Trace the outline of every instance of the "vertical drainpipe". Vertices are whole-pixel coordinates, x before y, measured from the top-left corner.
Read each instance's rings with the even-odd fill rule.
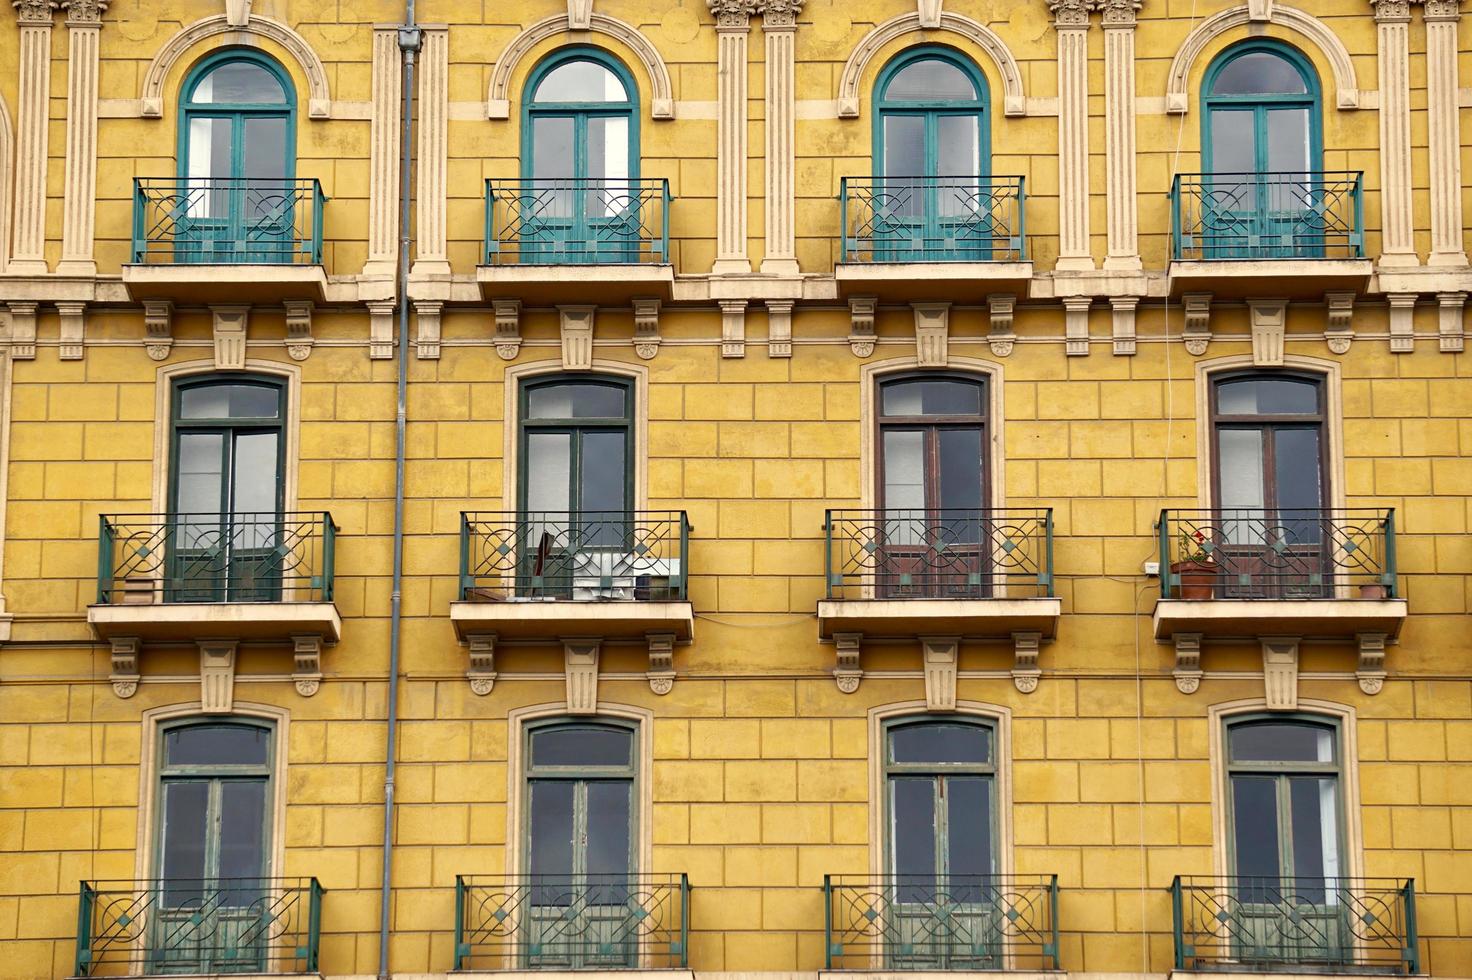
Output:
[[[388,674],[386,758],[384,788],[383,836],[380,918],[379,979],[389,980],[389,952],[392,866],[400,651],[402,612],[407,391],[409,332],[409,266],[414,67],[422,36],[415,22],[415,0],[406,0],[405,20],[398,33],[398,45],[403,57],[402,84],[401,167],[399,197],[398,315],[398,356],[396,421],[395,484],[392,571],[390,651]]]

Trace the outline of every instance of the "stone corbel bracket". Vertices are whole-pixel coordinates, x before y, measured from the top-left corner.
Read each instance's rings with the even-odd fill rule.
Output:
[[[676,676],[673,663],[673,653],[675,638],[674,633],[647,633],[646,638],[648,646],[649,668],[646,674],[652,693],[661,696],[669,694],[672,689]]]
[[[835,633],[836,665],[833,673],[838,690],[846,694],[852,694],[858,690],[863,674],[861,662],[862,633]]]
[[[419,300],[415,302],[416,326],[416,354],[419,359],[438,360],[441,354],[441,320],[444,302],[436,300]]]
[[[1365,695],[1375,696],[1382,690],[1387,673],[1384,666],[1386,653],[1386,633],[1357,633],[1356,637],[1358,648],[1358,660],[1356,676],[1360,688]]]
[[[145,346],[148,356],[155,361],[162,361],[168,357],[173,344],[172,325],[173,303],[166,300],[150,300],[143,303],[145,331]]]
[[[367,304],[370,316],[370,344],[369,355],[371,359],[390,359],[394,356],[395,334],[394,326],[395,320],[396,304],[391,301],[376,301]]]
[[[1299,638],[1286,636],[1259,637],[1263,655],[1266,707],[1270,710],[1296,710],[1298,705]]]
[[[866,358],[873,354],[876,342],[875,323],[877,304],[877,296],[856,296],[849,299],[851,327],[849,342],[852,353],[857,357]]]
[[[84,356],[85,318],[86,303],[77,301],[58,301],[56,305],[60,323],[60,337],[59,360],[82,360]]]
[[[236,371],[245,369],[249,312],[249,306],[211,306],[215,368],[221,371]]]
[[[796,303],[792,300],[769,300],[765,301],[768,317],[768,354],[770,358],[790,358],[792,354],[792,328],[793,310]]]
[[[959,636],[930,637],[920,637],[927,711],[936,712],[954,711],[956,706],[957,670]]]
[[[718,301],[721,310],[722,322],[722,358],[743,358],[745,354],[745,338],[747,301],[742,299]]]
[[[493,633],[468,635],[469,657],[470,666],[466,673],[472,692],[479,696],[488,695],[493,689],[497,676],[495,668],[495,649],[497,634]]]
[[[1011,355],[1016,341],[1014,322],[1016,303],[1016,296],[1011,294],[992,294],[987,297],[990,323],[988,342],[993,356],[1004,358]]]
[[[10,322],[10,355],[12,360],[27,360],[34,359],[36,355],[36,347],[38,303],[27,301],[12,301],[7,304]]]
[[[662,341],[659,329],[661,302],[658,298],[637,298],[632,300],[634,327],[633,345],[637,356],[644,360],[653,360],[656,356]]]
[[[601,639],[563,639],[565,659],[565,673],[568,713],[575,715],[596,715],[598,700],[598,671]]]
[[[563,369],[571,371],[591,370],[596,307],[587,305],[561,305],[557,307],[559,315]]]
[[[1139,297],[1115,297],[1110,300],[1112,316],[1113,353],[1117,356],[1134,356],[1137,351],[1136,322]]]
[[[321,661],[323,641],[321,636],[317,634],[292,635],[294,663],[293,679],[297,693],[303,697],[311,697],[318,692],[322,678]]]
[[[522,341],[520,330],[520,322],[521,302],[515,299],[497,299],[492,301],[495,327],[494,344],[498,356],[507,361],[515,359],[518,355]]]
[[[242,27],[249,24],[251,0],[226,0],[226,15],[227,23],[233,27]]]
[[[1389,349],[1391,353],[1413,353],[1415,344],[1414,327],[1414,311],[1418,295],[1413,294],[1392,294],[1387,297],[1389,308]]]
[[[1184,325],[1182,340],[1188,352],[1195,356],[1205,355],[1212,337],[1210,321],[1212,293],[1187,293],[1182,296],[1184,315]]]
[[[1174,633],[1175,663],[1172,673],[1175,683],[1181,694],[1194,694],[1199,688],[1203,677],[1201,666],[1201,633]]]
[[[1329,292],[1325,294],[1326,318],[1326,327],[1325,332],[1327,345],[1332,353],[1342,355],[1348,353],[1354,336],[1353,321],[1354,302],[1356,297],[1354,292]]]
[[[125,699],[130,698],[136,693],[140,677],[138,662],[141,643],[137,637],[118,637],[111,640],[111,665],[110,682],[116,696]]]
[[[1283,365],[1286,333],[1286,299],[1248,299],[1254,366],[1275,366]]]
[[[201,695],[201,710],[205,713],[228,714],[233,708],[233,687],[236,666],[237,640],[211,640],[199,642]]]
[[[1019,631],[1012,634],[1014,650],[1014,664],[1011,672],[1015,686],[1020,693],[1031,694],[1037,689],[1041,676],[1039,661],[1041,633],[1037,631]]]
[[[289,356],[296,361],[304,361],[309,357],[315,342],[312,331],[313,302],[309,300],[285,300],[286,348]]]
[[[948,327],[950,302],[935,303],[912,303],[915,327],[917,363],[920,367],[946,367],[948,363]]]
[[[1065,309],[1065,356],[1088,356],[1090,347],[1089,334],[1089,314],[1093,298],[1086,296],[1065,297],[1062,302]]]
[[[1437,294],[1439,315],[1439,345],[1442,352],[1456,353],[1464,351],[1465,341],[1465,332],[1463,322],[1463,311],[1467,298],[1467,292],[1451,292]]]

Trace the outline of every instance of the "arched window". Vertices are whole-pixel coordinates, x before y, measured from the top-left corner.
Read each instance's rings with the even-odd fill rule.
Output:
[[[151,896],[155,906],[147,918],[149,973],[264,973],[273,931],[263,928],[261,904],[270,889],[270,831],[274,789],[270,783],[275,743],[273,728],[262,722],[195,720],[164,727],[161,732],[159,782],[155,821],[157,895]]]
[[[176,261],[213,262],[292,262],[296,237],[295,144],[296,95],[289,74],[273,59],[253,49],[231,49],[203,61],[188,74],[182,91],[178,157],[184,204],[175,211]]]
[[[1271,40],[1251,40],[1228,49],[1209,66],[1203,86],[1203,169],[1209,176],[1207,229],[1217,249],[1208,258],[1261,257],[1313,257],[1322,255],[1325,245],[1324,211],[1332,209],[1331,191],[1323,182],[1320,86],[1312,65],[1298,50]]]
[[[165,592],[166,601],[268,601],[279,599],[292,548],[282,549],[284,500],[286,387],[283,379],[246,375],[211,375],[177,382],[172,396],[169,567]]]
[[[887,260],[989,259],[994,235],[989,177],[990,163],[987,83],[975,64],[952,50],[936,47],[922,47],[902,53],[881,71],[875,90],[874,170],[876,178],[877,233],[893,239],[887,248],[876,247],[876,258]]]
[[[522,262],[637,262],[642,196],[637,192],[639,175],[638,92],[631,75],[617,59],[600,49],[582,46],[560,50],[538,65],[527,81],[523,128],[522,164],[524,191],[531,198],[519,204]]]

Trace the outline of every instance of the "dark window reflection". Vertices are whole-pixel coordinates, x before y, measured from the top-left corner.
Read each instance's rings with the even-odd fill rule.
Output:
[[[985,764],[991,762],[990,730],[981,726],[954,724],[919,724],[894,728],[890,732],[891,758],[894,763],[962,763]]]
[[[266,729],[241,725],[223,726],[192,726],[170,730],[165,736],[165,759],[168,766],[209,765],[266,765],[270,735]]]
[[[595,727],[549,729],[535,732],[531,739],[533,766],[626,766],[631,764],[632,734],[625,730]]]
[[[1235,725],[1229,730],[1229,743],[1231,758],[1235,761],[1267,761],[1328,763],[1333,761],[1333,730],[1323,726],[1284,722],[1258,722]]]

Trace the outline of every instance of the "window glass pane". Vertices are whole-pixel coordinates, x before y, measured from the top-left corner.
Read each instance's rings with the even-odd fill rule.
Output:
[[[594,178],[625,180],[629,175],[629,149],[628,118],[624,116],[590,118],[587,123],[587,177]]]
[[[596,727],[577,727],[539,730],[531,735],[531,753],[533,766],[583,766],[587,767],[626,766],[631,765],[632,733],[626,730]]]
[[[890,383],[882,387],[883,414],[887,416],[964,416],[981,414],[981,385],[973,382],[954,380],[928,380]]]
[[[974,176],[981,172],[979,153],[978,120],[976,115],[945,115],[938,118],[937,176]],[[947,185],[953,188],[949,194],[942,193],[940,208],[942,214],[970,213],[978,209],[974,201],[953,183]]]
[[[1254,121],[1253,111],[1213,109],[1210,113],[1210,142],[1211,172],[1219,174],[1249,174],[1257,172]],[[1213,212],[1231,211],[1254,207],[1253,190],[1250,186],[1212,183],[1210,196],[1203,205]]]
[[[883,434],[883,500],[886,511],[885,537],[892,544],[916,544],[923,535],[923,513],[925,506],[924,463],[924,433],[919,431],[885,430]],[[909,518],[915,519],[912,527]]]
[[[1258,378],[1224,382],[1217,385],[1218,413],[1223,415],[1282,414],[1317,414],[1319,410],[1318,385],[1312,382],[1287,379],[1272,379]]]
[[[945,780],[945,794],[947,809],[948,874],[952,876],[969,875],[988,875],[992,873],[992,821],[990,801],[990,777],[950,777]],[[976,883],[972,883],[968,897],[960,898],[953,890],[953,896],[959,900],[974,901],[978,898]]]
[[[1233,776],[1231,780],[1235,867],[1235,874],[1246,877],[1261,876],[1276,879],[1280,872],[1279,823],[1275,779],[1271,777]]]
[[[236,437],[233,473],[233,513],[237,515],[274,515],[277,511],[278,457],[278,432],[245,432]],[[259,541],[248,546],[259,546]]]
[[[160,878],[194,879],[204,878],[205,870],[209,783],[203,781],[167,782],[163,788],[164,796]]]
[[[981,431],[977,428],[939,430],[940,507],[973,509],[982,507],[982,460]]]
[[[1291,777],[1289,781],[1293,862],[1291,874],[1300,879],[1298,886],[1300,897],[1320,904],[1324,897],[1323,880],[1339,878],[1337,827],[1337,793],[1334,779],[1321,777]],[[1305,889],[1317,894],[1304,894]]]
[[[595,431],[583,433],[579,509],[584,514],[599,512],[623,512],[626,508],[626,493],[625,432],[621,431]]]
[[[536,386],[528,390],[528,417],[534,419],[596,418],[624,418],[626,413],[626,389],[619,386],[596,384],[567,383]]]
[[[185,432],[178,435],[175,514],[219,514],[222,508],[223,456],[223,436],[218,433]]]
[[[290,226],[294,216],[294,205],[285,188],[278,183],[285,179],[287,154],[286,143],[287,119],[280,117],[250,118],[244,120],[243,171],[239,176],[272,182],[272,187],[259,190],[245,202],[245,217],[257,220],[268,218],[275,224]]]
[[[164,735],[165,763],[168,767],[187,766],[266,765],[268,761],[269,731],[260,727],[241,725],[213,726],[205,725],[171,729]]]
[[[630,871],[631,831],[631,783],[626,780],[592,781],[587,783],[587,848],[585,858],[586,871],[590,876],[625,875]],[[609,895],[610,900],[619,901],[618,895]]]
[[[927,176],[924,139],[924,120],[922,116],[902,115],[885,115],[883,119],[884,134],[883,153],[883,173],[891,178]],[[923,202],[918,199],[919,187],[904,183],[895,183],[892,179],[885,182],[884,189],[888,196],[875,204],[886,214],[911,215],[920,213]]]
[[[533,178],[543,180],[571,178],[575,176],[574,129],[574,118],[558,116],[539,116],[532,120],[533,139],[532,144]],[[537,191],[535,199],[522,202],[521,209],[540,218],[567,217],[571,215],[571,195],[565,192],[544,191]]]
[[[529,783],[529,857],[528,870],[530,874],[566,878],[572,874],[574,825],[573,805],[575,786],[574,781],[548,781],[536,780]],[[550,885],[547,894],[538,897],[539,903],[546,903],[558,890]]]
[[[929,778],[895,778],[890,780],[892,795],[892,812],[891,843],[895,874],[931,876],[936,873],[936,782]]]
[[[577,60],[564,63],[548,72],[536,89],[534,100],[540,102],[629,102],[629,96],[617,75],[604,66],[593,61]]]
[[[1297,68],[1282,56],[1269,52],[1248,52],[1235,58],[1221,70],[1214,80],[1212,95],[1269,94],[1307,94],[1307,88]]]
[[[1314,429],[1280,429],[1275,431],[1275,485],[1278,509],[1316,509],[1324,504],[1321,484],[1319,430]],[[1317,540],[1317,525],[1312,539]]]
[[[233,124],[230,118],[190,117],[189,122],[189,155],[187,171],[191,181],[188,200],[188,217],[192,219],[223,218],[229,216],[230,192],[228,186],[216,186],[210,182],[215,178],[229,178],[232,174],[232,158]]]
[[[279,104],[287,102],[285,92],[276,75],[259,65],[245,60],[222,64],[211,71],[199,81],[191,96],[191,101],[197,104]]]
[[[526,486],[526,508],[535,512],[568,512],[571,508],[571,434],[564,432],[532,432],[527,435]]]
[[[931,102],[947,100],[975,100],[978,96],[974,85],[966,73],[953,63],[940,59],[924,59],[913,62],[901,69],[892,76],[882,97],[888,100],[917,100]]]
[[[1219,463],[1221,498],[1219,504],[1225,510],[1264,508],[1263,450],[1263,433],[1256,429],[1222,429],[1218,434],[1220,457]]]
[[[211,384],[181,388],[179,411],[181,419],[279,418],[279,389],[272,386]]]
[[[1264,761],[1330,763],[1334,761],[1334,729],[1325,726],[1286,722],[1257,722],[1230,726],[1229,741],[1230,756],[1233,761]]]
[[[979,725],[928,723],[893,728],[890,733],[891,761],[897,763],[957,763],[988,764],[991,759],[991,733],[989,728]]]
[[[1302,174],[1310,171],[1310,111],[1305,108],[1267,110],[1267,168],[1269,173],[1280,175]],[[1298,210],[1311,200],[1302,184],[1289,183],[1281,186],[1280,199],[1269,203],[1276,210]]]
[[[219,878],[260,878],[265,870],[264,842],[266,784],[263,780],[227,781],[220,784],[222,792],[219,867]],[[248,904],[250,895],[240,895],[238,904]]]

